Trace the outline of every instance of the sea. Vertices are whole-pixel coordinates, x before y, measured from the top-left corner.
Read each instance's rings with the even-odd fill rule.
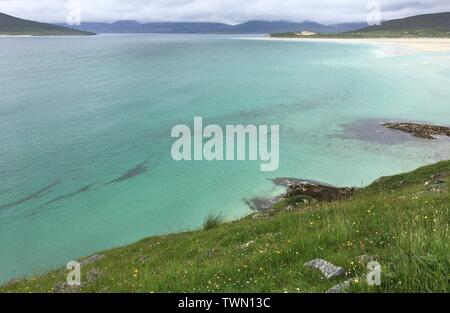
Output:
[[[385,44],[374,44],[272,40],[262,37],[235,35],[117,34],[80,37],[40,37],[0,38],[0,281],[40,274],[101,250],[122,246],[150,236],[199,229],[209,214],[220,214],[229,221],[253,213],[248,203],[254,198],[271,198],[285,191],[271,182],[273,178],[288,177],[316,180],[339,186],[366,186],[381,176],[409,171],[421,166],[450,158],[450,140],[443,138],[432,141],[416,139],[408,134],[383,128],[380,123],[388,121],[409,121],[450,125],[450,52],[422,52]],[[203,117],[203,124],[230,125],[279,125],[279,168],[272,172],[262,172],[257,161],[175,161],[171,154],[173,127],[177,125],[193,126],[194,117]]]

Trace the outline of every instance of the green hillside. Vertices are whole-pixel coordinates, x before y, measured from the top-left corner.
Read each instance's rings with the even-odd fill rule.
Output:
[[[360,30],[357,32],[391,31],[417,30],[426,29],[431,29],[450,32],[450,12],[448,13],[442,13],[421,15],[388,21],[382,23],[382,25],[368,27]]]
[[[75,30],[68,28],[54,25],[50,24],[42,23],[21,19],[8,15],[0,13],[0,35],[17,36],[21,35],[36,36],[74,36],[95,35],[95,33],[88,32]]]
[[[321,33],[311,37],[350,38],[446,38],[450,37],[450,13],[446,13],[428,14],[387,21],[378,26],[371,26],[355,31],[339,33],[340,34],[329,34]],[[270,35],[273,37],[302,37],[295,33],[282,33]]]
[[[289,197],[266,212],[256,213],[237,222],[224,222],[218,214],[210,216],[202,230],[185,233],[149,238],[128,246],[103,252],[89,259],[82,267],[82,289],[62,287],[68,271],[61,269],[46,274],[19,281],[12,281],[0,288],[0,292],[220,292],[324,292],[333,286],[351,278],[356,278],[348,292],[449,292],[450,254],[449,226],[450,214],[450,160],[421,168],[413,172],[380,179],[368,187],[358,190],[351,198],[330,202],[322,202],[299,196]],[[317,258],[324,259],[346,269],[345,276],[329,280],[323,278],[319,272],[305,267],[304,263]],[[382,285],[378,287],[369,287],[364,280],[368,260],[376,260],[382,265]]]

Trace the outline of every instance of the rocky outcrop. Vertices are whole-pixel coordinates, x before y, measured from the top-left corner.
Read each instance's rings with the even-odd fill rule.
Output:
[[[244,199],[244,202],[254,211],[264,212],[270,210],[275,204],[283,199],[283,196],[278,196],[276,197],[267,199],[261,198],[255,198],[250,200]]]
[[[238,247],[239,250],[246,250],[251,246],[255,244],[255,240],[254,242],[253,240],[248,242],[244,244],[243,244]]]
[[[57,294],[64,293],[79,293],[81,289],[81,287],[79,286],[71,286],[64,282],[63,282],[56,284],[53,288],[53,293],[59,293]]]
[[[303,196],[310,197],[318,201],[325,202],[330,202],[348,198],[352,196],[356,190],[356,188],[346,187],[335,187],[330,185],[324,184],[308,181],[300,181],[297,183],[291,184],[288,188],[287,192],[284,197],[290,198],[288,197]]]
[[[437,180],[428,181],[424,184],[428,191],[439,192],[447,191],[448,190],[448,186],[446,181],[442,179],[435,179]]]
[[[97,254],[81,261],[80,263],[82,266],[90,264],[95,263],[101,260],[106,256],[103,255]]]
[[[336,266],[329,262],[321,259],[316,259],[311,261],[304,264],[304,266],[319,270],[325,278],[330,279],[336,278],[345,275],[345,271],[342,267]]]
[[[4,287],[6,287],[14,285],[21,282],[20,281],[20,280],[16,278],[12,278],[14,279],[11,279],[4,284]]]
[[[244,199],[247,205],[253,210],[259,212],[269,212],[275,205],[284,200],[296,197],[296,204],[306,204],[311,201],[330,202],[348,198],[352,196],[357,189],[352,187],[337,187],[324,183],[316,181],[292,178],[277,178],[272,180],[273,183],[278,186],[286,187],[287,191],[285,194],[271,198],[255,198],[250,200]],[[293,211],[296,207],[295,205],[286,206],[286,211]],[[254,215],[254,218],[266,217],[266,215],[260,214],[258,215]]]
[[[273,184],[284,187],[288,188],[294,186],[304,184],[320,185],[323,186],[333,187],[334,186],[325,183],[313,180],[309,180],[303,179],[284,177],[273,179],[272,180]]]
[[[408,123],[394,123],[388,122],[381,125],[387,128],[402,131],[408,133],[417,138],[432,140],[438,139],[435,136],[446,136],[450,137],[450,127],[424,124]]]
[[[355,282],[358,279],[352,278],[334,286],[327,291],[326,293],[343,293],[347,291]]]

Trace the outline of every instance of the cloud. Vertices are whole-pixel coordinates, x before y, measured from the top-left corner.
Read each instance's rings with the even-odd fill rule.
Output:
[[[312,20],[324,23],[357,22],[366,21],[368,0],[244,0],[121,0],[0,0],[0,12],[24,18],[48,22],[62,22],[66,20],[69,4],[74,1],[81,3],[82,21],[95,21],[138,20],[142,22],[161,21],[196,21],[237,23],[249,20],[282,20],[299,21]],[[450,11],[450,0],[378,0],[382,8],[383,19],[397,18],[424,13],[445,12]]]

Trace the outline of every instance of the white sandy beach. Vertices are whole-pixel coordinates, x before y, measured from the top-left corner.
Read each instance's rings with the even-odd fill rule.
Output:
[[[441,51],[450,51],[450,39],[442,38],[387,38],[383,39],[347,39],[350,40],[362,42],[371,43],[391,44],[407,48],[411,48],[422,51],[438,52]],[[343,40],[348,40],[346,39],[340,39]]]
[[[450,38],[379,38],[381,39],[375,38],[360,39],[354,38],[350,39],[342,38],[271,38],[269,39],[282,40],[300,40],[314,42],[328,42],[351,43],[385,44],[406,48],[410,48],[421,51],[435,52],[450,51]]]

